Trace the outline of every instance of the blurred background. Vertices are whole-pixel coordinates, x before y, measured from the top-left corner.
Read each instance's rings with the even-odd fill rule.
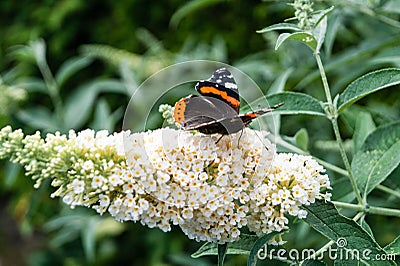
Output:
[[[65,134],[70,129],[81,130],[86,128],[120,131],[125,109],[133,92],[146,78],[167,66],[175,63],[198,59],[215,60],[235,66],[251,77],[265,94],[286,90],[304,92],[324,101],[324,94],[312,52],[305,46],[296,42],[287,42],[275,52],[274,47],[278,31],[259,35],[256,31],[294,16],[294,10],[289,1],[180,0],[160,1],[130,0],[87,0],[6,1],[0,1],[0,127],[11,125],[29,134],[38,130],[43,133],[59,131]],[[119,223],[107,215],[99,217],[93,210],[78,208],[72,210],[58,199],[49,198],[54,189],[47,182],[38,189],[33,189],[33,181],[26,177],[20,166],[0,161],[0,265],[210,265],[217,261],[213,256],[193,259],[189,256],[203,244],[188,240],[177,227],[167,234],[132,223]],[[314,10],[325,9],[335,4],[335,9],[328,16],[328,28],[322,55],[333,95],[342,91],[352,80],[372,70],[400,66],[400,2],[396,0],[351,0],[347,1],[315,1]],[[342,166],[329,121],[324,118],[303,116],[282,116],[280,132],[288,142],[326,161]],[[367,113],[376,125],[400,118],[400,90],[395,87],[367,97],[344,113],[339,121],[344,138],[351,138],[357,116],[361,113]],[[285,238],[287,248],[320,248],[327,240],[300,221],[294,224]],[[400,234],[399,219],[380,216],[369,216],[365,223],[371,227],[378,242],[384,246]],[[352,196],[346,179],[336,173],[328,171],[334,186],[334,200],[342,200]],[[399,201],[374,191],[369,198],[378,205],[384,201],[386,206],[398,206]],[[165,102],[173,105],[176,100],[192,92],[194,83],[168,96]],[[400,183],[398,168],[385,182],[388,187],[397,188]],[[244,265],[247,256],[227,256],[226,265]],[[162,126],[162,118],[155,109],[151,125]],[[352,150],[352,141],[344,141],[349,154]]]

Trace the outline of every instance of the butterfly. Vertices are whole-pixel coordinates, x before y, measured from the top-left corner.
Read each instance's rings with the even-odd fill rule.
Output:
[[[214,72],[209,79],[199,81],[194,88],[203,96],[190,95],[177,101],[174,108],[174,118],[175,122],[181,125],[182,129],[187,130],[196,130],[205,134],[213,134],[218,133],[224,135],[228,135],[242,130],[256,118],[262,115],[272,111],[283,105],[282,102],[270,108],[262,109],[244,114],[239,114],[240,101],[238,87],[232,74],[225,68],[220,68]]]

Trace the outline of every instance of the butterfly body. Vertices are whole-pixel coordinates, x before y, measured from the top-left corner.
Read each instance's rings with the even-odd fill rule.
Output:
[[[244,114],[239,114],[240,101],[238,89],[235,81],[231,73],[226,68],[222,68],[215,71],[211,77],[207,80],[198,82],[195,87],[202,96],[191,95],[180,100],[175,104],[174,111],[174,120],[185,130],[196,130],[205,134],[219,134],[226,135],[238,132],[248,125],[252,120],[281,106],[283,104],[279,104],[271,108],[268,108]]]

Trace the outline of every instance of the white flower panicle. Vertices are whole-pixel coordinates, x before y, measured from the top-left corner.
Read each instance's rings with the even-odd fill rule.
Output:
[[[0,131],[0,158],[8,158],[23,165],[29,175],[35,179],[38,187],[44,178],[51,178],[53,186],[59,188],[51,195],[62,197],[64,202],[72,207],[79,205],[91,207],[101,214],[107,212],[118,220],[139,222],[149,227],[157,227],[164,231],[169,231],[172,225],[178,225],[188,237],[200,241],[211,241],[221,243],[231,242],[239,239],[241,227],[247,226],[249,230],[259,235],[287,228],[290,216],[304,218],[307,214],[300,206],[312,204],[317,199],[330,200],[330,193],[325,191],[330,188],[329,180],[322,167],[309,156],[282,153],[277,155],[274,146],[259,134],[263,133],[245,128],[243,132],[226,136],[217,142],[217,137],[166,128],[140,133],[122,132],[109,135],[107,131],[85,130],[77,134],[71,130],[68,136],[58,134],[48,134],[43,140],[39,133],[24,137],[20,130],[14,131],[8,126]]]
[[[315,21],[313,17],[314,12],[313,7],[313,2],[309,0],[294,0],[290,5],[294,6],[295,12],[295,17],[298,21],[298,26],[300,29],[308,31],[311,30],[315,23]]]
[[[281,153],[276,155],[270,168],[265,174],[265,178],[262,185],[250,192],[249,210],[250,214],[248,224],[249,229],[259,235],[282,230],[287,228],[288,220],[285,215],[296,216],[301,219],[306,217],[307,212],[299,207],[302,205],[308,205],[314,202],[318,199],[330,200],[331,193],[324,191],[327,189],[331,189],[329,179],[327,175],[323,174],[324,170],[318,163],[309,156]]]
[[[170,105],[166,104],[161,104],[159,107],[159,111],[162,115],[166,124],[169,125],[173,125],[175,124],[174,115],[174,107]]]

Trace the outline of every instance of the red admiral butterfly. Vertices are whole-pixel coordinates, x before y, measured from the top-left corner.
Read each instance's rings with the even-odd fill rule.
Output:
[[[224,135],[235,133],[243,129],[254,119],[283,105],[283,102],[272,107],[244,114],[239,114],[240,99],[237,85],[231,73],[226,68],[222,68],[215,71],[209,79],[200,81],[196,84],[195,88],[202,96],[191,95],[176,102],[174,109],[174,116],[175,122],[179,123],[184,130],[197,130],[202,133],[207,134],[211,134],[218,133]]]

